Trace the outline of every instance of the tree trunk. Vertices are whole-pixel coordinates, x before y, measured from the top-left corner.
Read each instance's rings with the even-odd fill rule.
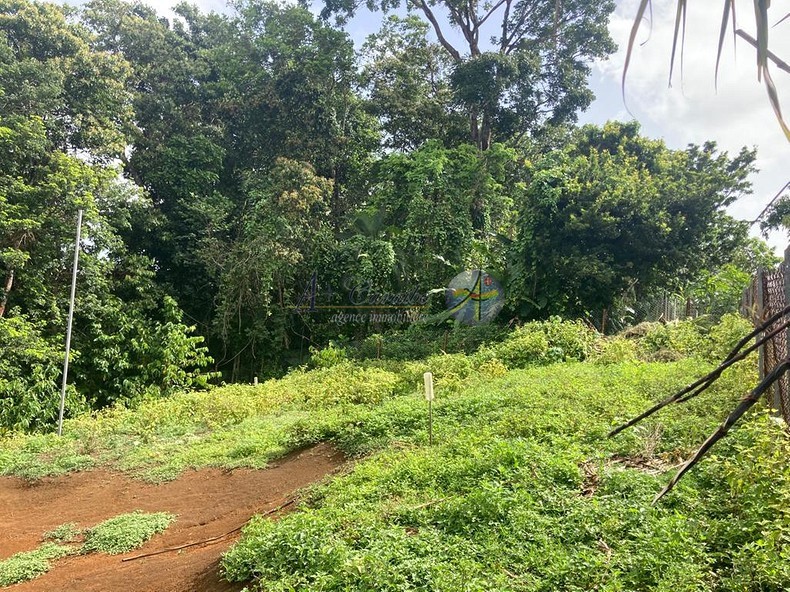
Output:
[[[479,146],[480,150],[484,151],[489,149],[491,142],[492,131],[491,126],[491,119],[490,114],[486,112],[483,116],[482,123],[480,131]]]
[[[0,318],[4,317],[4,315],[6,308],[9,294],[13,286],[14,279],[15,275],[15,271],[12,267],[9,271],[5,281],[4,290],[0,299]]]
[[[480,132],[478,116],[476,111],[472,111],[470,114],[470,130],[472,143],[480,149]]]

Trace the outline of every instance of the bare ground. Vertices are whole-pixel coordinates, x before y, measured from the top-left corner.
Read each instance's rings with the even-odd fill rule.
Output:
[[[219,579],[218,566],[221,555],[239,536],[238,531],[214,541],[129,561],[122,559],[224,535],[245,524],[252,515],[271,511],[291,499],[295,491],[321,479],[337,470],[343,462],[343,456],[330,446],[324,444],[284,457],[265,470],[232,470],[208,469],[187,472],[175,481],[157,485],[134,480],[120,474],[103,471],[82,472],[31,482],[16,478],[0,477],[0,560],[21,551],[34,550],[41,542],[43,534],[64,523],[75,522],[82,528],[94,525],[111,517],[136,510],[174,513],[178,518],[164,533],[157,535],[143,547],[125,555],[113,556],[98,554],[71,557],[58,561],[50,571],[37,579],[7,588],[16,592],[226,592],[239,591],[243,586],[230,584]]]

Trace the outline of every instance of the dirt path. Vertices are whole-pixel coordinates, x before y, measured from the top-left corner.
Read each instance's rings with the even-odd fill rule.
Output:
[[[122,558],[222,535],[247,522],[252,515],[278,507],[296,490],[320,479],[336,470],[343,461],[342,455],[327,445],[320,445],[288,456],[262,471],[244,470],[225,471],[214,469],[187,472],[177,480],[159,485],[135,481],[119,474],[100,471],[81,472],[31,483],[16,478],[0,477],[0,560],[20,551],[35,549],[40,544],[42,534],[64,523],[75,522],[81,527],[90,526],[116,515],[137,510],[150,512],[167,511],[177,515],[177,520],[163,533],[156,536],[142,548],[123,556],[94,555],[66,558],[56,563],[52,570],[35,580],[8,588],[16,592],[220,592],[240,590],[243,586],[231,585],[219,579],[217,571],[220,556],[237,538],[238,534],[218,542],[126,562]]]

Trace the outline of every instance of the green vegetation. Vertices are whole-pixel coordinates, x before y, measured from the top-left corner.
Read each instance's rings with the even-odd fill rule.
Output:
[[[0,586],[7,586],[36,578],[49,570],[53,561],[74,552],[73,547],[51,543],[45,543],[36,550],[18,553],[0,562]]]
[[[70,543],[75,541],[80,538],[83,534],[76,523],[65,523],[48,532],[43,535],[44,540],[53,541],[59,543]]]
[[[474,354],[435,354],[419,361],[372,360],[353,362],[336,353],[323,356],[323,367],[295,370],[282,379],[265,381],[258,386],[233,385],[204,392],[179,393],[168,398],[144,401],[132,409],[117,406],[66,421],[62,439],[52,434],[12,434],[0,440],[0,474],[16,474],[30,479],[103,465],[154,481],[173,479],[185,469],[209,466],[261,468],[290,450],[328,439],[336,441],[348,454],[361,454],[402,438],[422,438],[423,406],[416,394],[425,371],[432,370],[439,388],[454,394],[506,379],[507,370],[575,360],[603,361],[601,351],[612,347],[608,338],[603,340],[583,325],[553,319],[526,325],[503,340],[482,346]],[[716,352],[731,346],[745,331],[746,321],[733,315],[712,328],[691,321],[669,325],[642,325],[628,344],[638,359],[680,360],[693,354],[712,361]],[[554,366],[546,373],[599,371],[583,366]],[[708,361],[686,362],[690,377],[707,365]],[[537,344],[527,351],[522,349],[525,341]],[[662,372],[660,364],[653,372]]]
[[[613,426],[699,376],[745,332],[747,321],[729,315],[713,327],[701,322],[643,325],[615,338],[601,338],[581,324],[552,320],[530,324],[471,353],[435,354],[421,360],[352,360],[341,352],[314,352],[316,369],[301,369],[257,386],[231,386],[148,401],[133,410],[119,407],[67,421],[64,438],[22,433],[0,440],[0,473],[34,476],[94,465],[109,465],[149,479],[172,478],[189,466],[263,467],[268,460],[311,443],[330,441],[358,461],[351,472],[306,492],[299,510],[275,522],[255,518],[222,562],[227,577],[263,590],[661,590],[781,590],[790,584],[784,547],[790,535],[785,509],[790,502],[790,474],[785,467],[790,441],[784,429],[764,412],[756,412],[654,509],[648,504],[680,461],[698,446],[755,377],[751,359],[732,367],[710,391],[682,406],[674,406],[613,440],[605,437]],[[134,538],[143,522],[147,533],[166,527],[169,517],[148,520],[134,514],[114,519],[87,531],[85,549],[110,551]],[[428,446],[425,403],[419,390],[423,371],[435,374],[434,446]],[[66,524],[52,538],[71,536]]]
[[[121,554],[140,547],[156,534],[164,531],[176,517],[168,513],[145,513],[138,511],[133,513],[118,515],[88,529],[81,530],[76,523],[63,524],[43,535],[44,543],[35,550],[16,554],[7,559],[0,561],[0,587],[33,579],[49,571],[54,561],[63,557],[70,555],[100,552],[111,554]]]
[[[644,505],[675,464],[702,440],[755,376],[748,360],[735,366],[707,393],[609,441],[611,427],[702,374],[745,332],[746,322],[732,314],[754,270],[775,264],[775,256],[726,210],[749,191],[756,153],[745,148],[730,156],[711,141],[678,150],[644,136],[634,122],[576,127],[577,115],[594,100],[587,83],[591,65],[616,50],[607,28],[615,2],[412,0],[408,17],[390,16],[358,52],[345,25],[360,3],[349,0],[324,0],[320,18],[304,3],[239,0],[217,15],[182,2],[170,22],[136,0],[90,0],[75,8],[28,0],[0,0],[0,474],[31,478],[103,466],[157,482],[198,467],[260,467],[292,450],[327,440],[360,462],[353,472],[309,493],[304,508],[276,523],[255,520],[223,562],[228,576],[267,590],[776,590],[789,588],[786,455],[787,436],[758,412],[657,509]],[[506,292],[497,325],[468,328],[451,324],[442,297],[451,278],[468,269],[485,269]],[[122,515],[82,533],[69,524],[45,535],[52,542],[85,540],[83,549],[122,552],[168,526],[170,515]],[[54,435],[73,248],[81,250],[64,435]],[[669,293],[696,303],[700,319],[667,324],[644,323],[632,305]],[[4,582],[40,572],[66,548],[51,542],[1,563]],[[428,448],[421,380],[430,369],[436,380],[435,447]],[[368,9],[388,13],[404,8],[402,0],[369,0]],[[85,213],[83,244],[72,245],[77,210]],[[785,223],[787,203],[779,200],[768,224]],[[392,326],[380,319],[382,310],[396,311]]]
[[[85,538],[81,549],[81,553],[100,552],[111,554],[121,554],[140,547],[156,534],[164,531],[176,517],[171,514],[162,512],[156,513],[133,512],[116,516],[86,530],[84,534]]]
[[[667,291],[693,298],[700,310],[718,317],[737,308],[737,298],[754,269],[774,262],[765,245],[748,237],[748,225],[729,216],[726,207],[749,191],[755,153],[747,148],[730,156],[710,142],[677,150],[643,136],[633,122],[574,128],[578,113],[594,99],[586,82],[591,63],[615,51],[606,25],[615,3],[584,1],[541,6],[521,0],[494,3],[490,12],[472,1],[427,3],[403,18],[392,15],[358,52],[342,22],[357,6],[346,0],[326,0],[322,19],[303,6],[244,0],[215,15],[181,4],[170,22],[145,5],[125,0],[92,0],[72,9],[30,0],[0,1],[0,432],[49,432],[56,420],[76,213],[85,212],[66,410],[67,418],[119,405],[132,406],[223,379],[234,382],[283,376],[330,342],[347,349],[348,358],[416,360],[442,352],[471,354],[511,326],[558,315],[608,327],[626,326],[631,305]],[[459,271],[483,267],[502,284],[507,297],[500,324],[487,331],[447,330],[442,290]],[[464,41],[431,38],[450,26],[465,31]],[[333,315],[357,307],[359,320],[343,325]],[[391,13],[400,1],[369,2],[373,9]],[[376,314],[395,306],[399,315],[390,325]],[[402,320],[419,313],[428,319],[415,330]],[[541,337],[533,336],[533,355],[543,355]],[[481,46],[480,35],[497,38],[490,47]],[[431,18],[431,5],[447,11]]]
[[[712,361],[743,334],[749,323],[733,315],[712,328],[693,322],[640,326],[632,339],[602,339],[581,323],[566,323],[557,319],[525,325],[500,342],[484,345],[472,354],[437,354],[415,361],[370,360],[353,363],[337,353],[323,356],[323,366],[312,370],[299,369],[278,380],[268,380],[257,387],[237,385],[200,392],[179,393],[166,399],[150,399],[131,409],[119,406],[66,421],[62,439],[52,434],[11,434],[0,441],[0,474],[13,474],[31,478],[106,465],[154,481],[176,478],[184,469],[211,466],[260,468],[290,450],[328,439],[335,440],[347,453],[356,454],[376,449],[392,439],[420,437],[423,411],[422,404],[415,396],[425,371],[432,370],[440,389],[457,393],[505,378],[507,370],[570,360],[607,361],[604,352],[613,349],[611,344],[625,340],[634,359],[679,360],[694,355],[698,361],[688,363],[689,379]],[[559,372],[598,372],[586,366],[553,366],[548,374]]]
[[[790,438],[784,429],[764,412],[756,413],[660,505],[651,509],[649,502],[680,461],[713,429],[753,377],[753,365],[739,365],[711,392],[681,408],[673,408],[613,440],[604,438],[611,426],[703,372],[707,365],[698,357],[670,363],[635,362],[637,351],[685,351],[693,339],[709,352],[732,345],[734,317],[703,336],[689,323],[645,330],[646,337],[637,342],[618,337],[593,353],[594,364],[562,363],[511,371],[496,379],[468,373],[459,389],[444,388],[435,409],[437,446],[427,447],[423,422],[410,427],[386,425],[386,437],[398,444],[381,449],[349,473],[308,492],[301,510],[276,522],[254,519],[222,563],[229,579],[255,581],[254,590],[542,590],[781,590],[790,585],[785,543],[790,535],[785,509],[790,500],[790,474],[783,460],[790,451]],[[379,426],[370,421],[348,436],[353,448],[361,448]],[[627,351],[628,361],[599,357],[610,350]]]

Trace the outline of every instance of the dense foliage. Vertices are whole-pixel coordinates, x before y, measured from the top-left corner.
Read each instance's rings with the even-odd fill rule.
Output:
[[[493,3],[487,13],[475,3],[427,2],[406,17],[390,16],[357,54],[349,34],[326,17],[353,13],[354,3],[327,1],[321,19],[302,6],[246,0],[217,15],[181,3],[170,22],[145,5],[123,0],[94,0],[76,9],[27,0],[0,1],[0,429],[46,430],[55,418],[77,209],[85,210],[67,413],[138,402],[186,388],[206,386],[212,376],[234,382],[276,376],[308,361],[310,350],[333,342],[352,347],[351,357],[382,357],[382,341],[401,359],[450,351],[472,351],[484,338],[447,326],[442,289],[459,271],[484,268],[501,282],[508,297],[497,328],[558,315],[589,321],[665,290],[695,298],[714,317],[735,309],[738,292],[758,265],[771,265],[771,256],[724,209],[748,190],[755,154],[745,149],[732,157],[709,143],[678,151],[640,135],[635,123],[571,128],[579,112],[593,100],[586,81],[590,63],[614,50],[605,26],[613,5],[583,0],[553,5],[523,0]],[[460,28],[465,41],[429,40],[449,25]],[[398,2],[370,3],[386,13]],[[495,24],[490,47],[480,36]],[[398,338],[420,335],[413,347]],[[351,322],[336,319],[351,308]]]

